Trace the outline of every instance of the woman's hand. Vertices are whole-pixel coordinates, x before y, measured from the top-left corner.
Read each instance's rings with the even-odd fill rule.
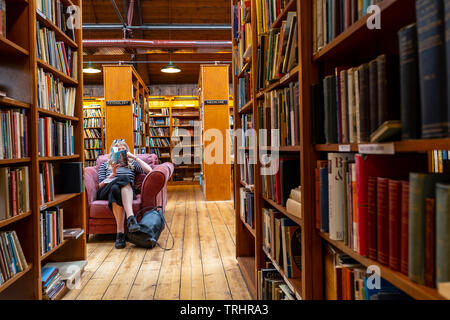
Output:
[[[129,158],[133,159],[131,160],[136,160],[137,157],[133,154],[129,152],[127,152],[128,159]]]

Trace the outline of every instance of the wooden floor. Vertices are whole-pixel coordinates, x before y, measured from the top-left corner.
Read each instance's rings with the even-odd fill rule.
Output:
[[[83,274],[80,288],[69,291],[63,299],[68,300],[82,300],[119,299],[148,300],[152,299],[163,300],[210,300],[221,299],[249,300],[251,297],[235,258],[235,221],[232,201],[216,202],[208,202],[204,201],[200,188],[192,186],[175,186],[168,189],[168,202],[165,213],[165,217],[175,239],[174,248],[167,252],[158,247],[149,250],[136,247],[128,242],[125,249],[118,250],[114,248],[115,236],[91,236],[88,246],[88,263]],[[172,239],[168,236],[167,227],[160,236],[159,243],[170,247]]]

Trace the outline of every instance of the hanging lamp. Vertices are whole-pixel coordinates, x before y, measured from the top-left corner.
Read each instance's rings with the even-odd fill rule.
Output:
[[[95,67],[94,66],[92,63],[93,62],[89,62],[87,67],[83,68],[83,73],[92,74],[100,73],[101,71],[101,70]]]
[[[181,72],[181,69],[172,63],[172,61],[169,62],[169,63],[162,68],[161,67],[161,72],[168,73],[176,73]]]

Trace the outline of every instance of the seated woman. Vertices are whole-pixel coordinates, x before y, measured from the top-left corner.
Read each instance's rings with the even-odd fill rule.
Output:
[[[126,247],[124,229],[124,218],[126,213],[127,219],[128,232],[136,232],[140,229],[133,212],[132,203],[136,198],[136,191],[134,188],[135,173],[148,173],[152,171],[151,167],[145,162],[129,152],[129,147],[123,139],[116,139],[111,146],[108,160],[102,164],[98,173],[99,188],[97,194],[97,200],[108,200],[108,204],[113,213],[116,220],[117,228],[117,233],[115,246],[118,250]]]

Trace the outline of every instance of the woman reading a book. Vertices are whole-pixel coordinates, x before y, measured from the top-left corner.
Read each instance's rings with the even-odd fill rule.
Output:
[[[102,163],[98,175],[99,186],[97,196],[97,200],[108,200],[108,204],[113,213],[116,220],[117,228],[117,233],[115,247],[120,249],[125,247],[124,220],[126,213],[128,232],[137,232],[140,228],[133,213],[132,203],[136,198],[136,191],[134,188],[135,173],[148,173],[152,171],[151,167],[141,159],[137,158],[134,154],[130,153],[129,148],[124,139],[116,139],[111,146],[108,161]]]

